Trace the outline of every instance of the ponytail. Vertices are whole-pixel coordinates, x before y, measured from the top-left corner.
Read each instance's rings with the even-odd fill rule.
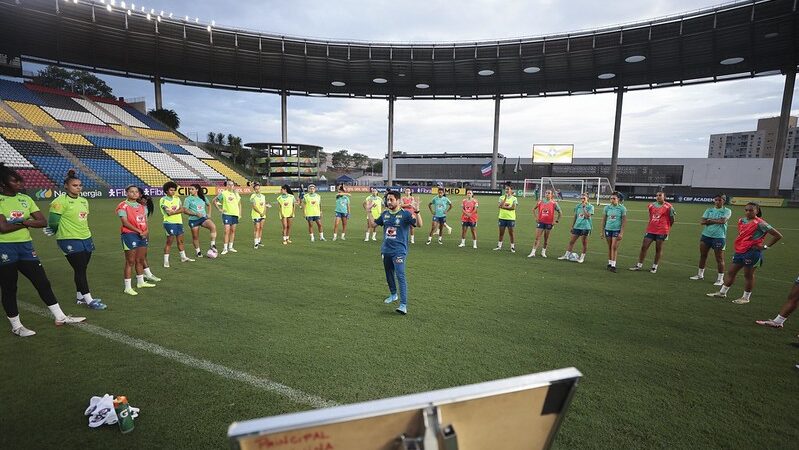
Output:
[[[75,169],[69,169],[66,174],[66,178],[65,178],[63,183],[65,186],[70,182],[74,180],[80,180],[77,174]]]
[[[192,184],[191,186],[195,188],[196,189],[198,198],[200,198],[204,203],[207,202],[205,195],[202,188],[199,184]]]
[[[753,202],[749,202],[745,205],[748,206],[752,206],[757,209],[756,217],[761,218],[762,216],[762,210],[759,204],[760,203]]]

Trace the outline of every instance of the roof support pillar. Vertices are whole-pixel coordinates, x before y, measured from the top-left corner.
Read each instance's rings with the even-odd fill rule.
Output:
[[[611,162],[609,177],[611,189],[616,190],[617,169],[619,148],[620,132],[624,89],[620,86],[617,91],[616,107],[614,125],[614,129],[612,149]]]
[[[159,110],[163,109],[162,98],[162,83],[161,79],[159,75],[155,75],[153,82],[154,82],[155,92],[155,110]]]
[[[287,92],[282,90],[280,94],[281,100],[281,142],[284,144],[288,143],[287,132]],[[284,149],[285,152],[285,146]]]
[[[779,196],[779,188],[782,169],[785,156],[788,126],[796,75],[796,66],[792,64],[785,72],[786,76],[781,112],[776,139],[776,144],[774,154],[769,193],[770,197],[775,197]]]
[[[388,154],[387,183],[388,188],[392,187],[394,183],[394,172],[393,159],[394,147],[393,143],[394,137],[394,106],[395,98],[391,95],[388,99],[388,142],[387,146]]]
[[[491,189],[496,189],[497,187],[498,154],[499,132],[500,108],[501,96],[498,95],[494,97],[495,102],[494,115],[493,142],[492,164],[491,181]]]

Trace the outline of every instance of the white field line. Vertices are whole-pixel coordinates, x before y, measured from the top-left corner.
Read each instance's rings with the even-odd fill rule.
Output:
[[[312,395],[266,378],[262,378],[201,359],[142,340],[97,326],[86,323],[73,324],[81,330],[134,348],[139,350],[166,358],[192,368],[199,369],[230,380],[242,382],[257,388],[280,395],[298,404],[306,405],[316,408],[321,408],[337,406],[335,402]],[[44,317],[51,318],[51,313],[47,309],[24,302],[19,302],[20,308]]]

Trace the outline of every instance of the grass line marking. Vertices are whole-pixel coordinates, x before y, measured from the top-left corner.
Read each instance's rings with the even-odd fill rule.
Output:
[[[202,370],[227,379],[242,382],[257,388],[280,395],[299,404],[310,406],[314,408],[337,406],[335,402],[316,396],[312,395],[266,378],[257,377],[253,375],[205,360],[196,358],[189,355],[120,333],[87,323],[73,324],[83,331],[156,355],[169,359],[189,367]],[[38,315],[49,318],[51,317],[50,312],[44,308],[24,302],[19,302],[20,308]]]

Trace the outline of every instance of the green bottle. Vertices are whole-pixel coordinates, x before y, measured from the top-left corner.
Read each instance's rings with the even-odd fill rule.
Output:
[[[114,399],[114,406],[118,419],[119,426],[122,433],[128,433],[134,430],[134,422],[128,402],[127,398],[124,396],[119,396]]]

